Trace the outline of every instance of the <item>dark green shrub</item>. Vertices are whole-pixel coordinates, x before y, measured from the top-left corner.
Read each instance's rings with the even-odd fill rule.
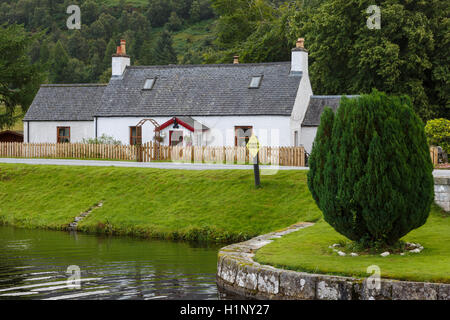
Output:
[[[383,93],[374,91],[370,94],[353,99],[343,97],[339,108],[335,114],[327,107],[323,113],[309,161],[308,185],[314,199],[323,213],[325,220],[338,232],[352,240],[362,242],[366,246],[382,243],[391,245],[412,230],[421,226],[426,222],[434,195],[433,169],[422,121],[414,114],[409,97],[389,97]]]

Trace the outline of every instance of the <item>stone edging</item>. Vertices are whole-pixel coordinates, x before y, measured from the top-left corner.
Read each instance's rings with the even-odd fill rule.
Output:
[[[300,223],[278,232],[274,232],[256,237],[247,241],[230,245],[221,249],[218,254],[217,281],[218,287],[224,291],[248,298],[259,299],[286,299],[315,300],[444,300],[450,300],[450,284],[414,282],[382,279],[380,290],[368,288],[366,280],[349,277],[314,274],[278,269],[268,265],[261,265],[253,260],[254,252],[271,242],[275,238],[279,238],[284,235],[312,225],[312,223]]]
[[[450,174],[446,175],[436,176],[434,178],[434,182],[435,200],[436,204],[440,206],[444,211],[449,212],[450,212]]]

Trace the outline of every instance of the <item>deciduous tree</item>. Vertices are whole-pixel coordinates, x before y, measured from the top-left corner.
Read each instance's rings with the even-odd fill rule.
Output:
[[[33,41],[33,37],[24,30],[23,26],[14,24],[8,26],[4,25],[0,26],[0,100],[0,104],[5,106],[4,113],[0,113],[0,129],[7,125],[12,125],[15,120],[14,116],[16,107],[20,107],[23,112],[27,111],[38,89],[43,77],[38,64],[31,64],[28,52],[29,46]]]

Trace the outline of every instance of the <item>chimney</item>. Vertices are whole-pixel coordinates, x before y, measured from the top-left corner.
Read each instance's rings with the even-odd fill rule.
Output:
[[[233,64],[239,64],[239,56],[237,55],[236,54],[233,58]]]
[[[126,41],[122,39],[120,42],[120,46],[122,55],[126,55]]]
[[[298,38],[298,39],[296,43],[296,47],[292,49],[291,60],[291,75],[301,74],[299,73],[308,74],[308,52],[304,47],[304,38]]]
[[[112,76],[115,77],[121,77],[123,74],[127,66],[130,66],[130,57],[126,55],[126,43],[125,39],[120,41],[120,46],[117,47],[116,53],[112,57]]]

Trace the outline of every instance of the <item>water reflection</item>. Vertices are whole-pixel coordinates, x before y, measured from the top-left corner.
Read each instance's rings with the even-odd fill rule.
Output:
[[[138,239],[126,237],[113,237],[40,230],[31,230],[0,226],[0,299],[219,299],[215,279],[218,246],[193,245],[188,243]],[[80,267],[81,275],[81,289],[69,289],[66,283],[68,276],[66,270],[69,265],[76,265]]]

